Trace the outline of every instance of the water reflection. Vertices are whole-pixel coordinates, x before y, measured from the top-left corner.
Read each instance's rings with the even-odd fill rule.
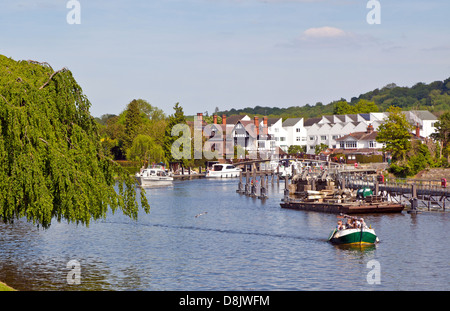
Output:
[[[20,290],[310,290],[401,289],[450,290],[448,283],[450,247],[442,233],[448,230],[448,216],[435,214],[410,215],[406,214],[363,216],[375,229],[382,243],[371,246],[333,245],[326,240],[336,224],[336,215],[281,209],[279,205],[284,185],[269,187],[269,198],[265,201],[236,194],[237,180],[193,180],[188,181],[174,181],[172,187],[145,189],[151,208],[150,215],[140,211],[138,221],[133,221],[118,212],[94,222],[87,228],[56,221],[48,230],[41,230],[22,220],[18,220],[12,225],[0,224],[0,280]],[[373,259],[380,261],[383,283],[374,289],[367,284],[367,262]],[[69,271],[65,265],[72,259],[79,260],[81,267],[81,285],[67,285],[66,278]],[[205,212],[201,217],[194,217]],[[420,275],[420,282],[415,279]]]

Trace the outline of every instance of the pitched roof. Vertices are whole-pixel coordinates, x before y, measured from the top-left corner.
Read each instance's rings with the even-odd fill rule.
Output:
[[[270,126],[274,124],[280,120],[282,118],[268,118],[267,121],[268,126]]]
[[[369,133],[367,132],[357,132],[351,133],[342,137],[341,137],[335,140],[338,141],[343,141],[348,139],[349,138],[353,138],[358,141],[361,140],[372,140],[372,141],[376,139],[378,133],[377,131],[373,131]]]
[[[233,115],[226,118],[227,125],[228,124],[235,124],[239,121],[243,119],[246,115]]]
[[[282,124],[283,127],[293,126],[299,122],[302,118],[289,118],[285,120]],[[319,119],[320,121],[320,118]]]
[[[320,116],[319,118],[311,118],[304,121],[304,125],[305,127],[307,126],[311,126],[316,123],[320,121],[321,120]]]
[[[437,120],[437,117],[429,111],[427,110],[414,110],[410,111],[412,112],[418,117],[422,120]]]

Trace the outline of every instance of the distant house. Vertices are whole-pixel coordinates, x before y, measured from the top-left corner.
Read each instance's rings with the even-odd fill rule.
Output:
[[[278,147],[285,151],[287,151],[288,146],[287,143],[287,135],[286,130],[283,126],[282,118],[268,118],[267,121],[268,134],[270,135],[271,144],[271,148],[273,149]]]
[[[346,150],[371,151],[376,151],[382,148],[383,144],[377,142],[376,139],[378,132],[374,130],[373,125],[369,124],[366,131],[362,132],[354,132],[344,136],[335,140],[339,143],[339,145],[336,151],[340,151],[345,153]]]
[[[438,121],[437,117],[429,111],[423,110],[414,110],[410,111],[406,111],[402,112],[405,114],[407,120],[415,127],[414,134],[421,137],[430,137],[431,134],[435,132],[434,123]],[[420,130],[417,133],[417,127]]]
[[[293,145],[306,146],[307,144],[307,131],[304,125],[304,118],[290,118],[285,120],[282,124],[282,128],[286,131],[286,151],[289,146]]]
[[[369,113],[338,115],[325,115],[321,117],[307,119],[299,118],[289,118],[284,121],[280,118],[257,117],[251,118],[247,115],[222,116],[222,124],[217,124],[217,116],[214,116],[214,123],[208,127],[211,143],[229,142],[227,146],[224,145],[224,153],[230,153],[232,148],[239,145],[249,152],[269,152],[280,149],[286,152],[291,145],[306,146],[307,153],[314,154],[316,145],[325,144],[331,149],[338,150],[344,153],[353,152],[378,152],[382,145],[376,142],[376,135],[378,128],[388,116],[388,112],[378,112],[376,113]],[[421,139],[429,137],[435,130],[434,124],[438,119],[428,111],[415,111],[404,111],[406,118],[415,128],[412,132],[413,136]],[[202,115],[200,112],[197,116],[203,129],[207,127],[202,119]],[[223,135],[214,136],[216,132]]]

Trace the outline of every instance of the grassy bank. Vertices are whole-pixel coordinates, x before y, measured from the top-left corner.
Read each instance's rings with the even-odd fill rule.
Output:
[[[0,291],[14,291],[16,290],[12,288],[1,282],[0,283]]]

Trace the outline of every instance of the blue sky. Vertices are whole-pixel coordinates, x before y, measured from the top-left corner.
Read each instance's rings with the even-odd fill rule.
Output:
[[[418,82],[428,82],[450,78],[450,0],[381,0],[381,24],[369,25],[366,20],[368,0],[108,0],[78,0],[81,5],[81,25],[69,25],[66,21],[68,0],[28,0],[6,1],[0,0],[0,53],[17,60],[30,59],[50,63],[55,70],[66,66],[71,70],[91,102],[91,115],[98,116],[107,113],[119,114],[132,99],[141,98],[171,114],[175,103],[180,102],[186,114],[227,109],[259,106],[280,107],[299,106],[321,102],[325,104],[342,97],[347,99],[393,82],[401,86],[411,86]]]

